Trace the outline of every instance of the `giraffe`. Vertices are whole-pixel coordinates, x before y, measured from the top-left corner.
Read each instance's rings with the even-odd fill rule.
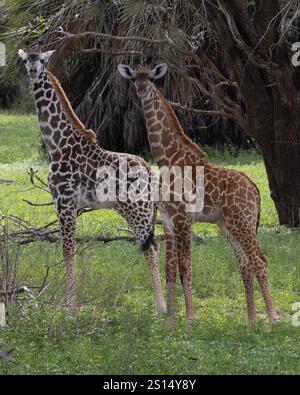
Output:
[[[50,158],[50,167],[48,177],[48,185],[54,201],[60,226],[64,260],[66,269],[67,285],[66,302],[72,311],[76,303],[73,269],[75,261],[76,243],[75,237],[76,219],[79,210],[85,207],[99,209],[97,208],[115,209],[125,218],[140,244],[150,270],[156,301],[157,313],[166,313],[166,307],[163,294],[158,263],[159,253],[159,246],[154,236],[154,226],[156,209],[152,199],[134,198],[134,188],[128,189],[134,185],[134,181],[145,181],[139,184],[140,190],[147,192],[150,169],[144,160],[134,155],[112,152],[103,149],[97,144],[94,132],[84,126],[76,116],[58,81],[45,66],[54,51],[41,52],[35,48],[29,48],[18,52],[26,67],[34,94],[36,109],[42,137]],[[114,184],[119,192],[124,186],[130,193],[121,196],[118,194],[111,199],[109,194]]]
[[[247,308],[247,322],[249,326],[253,325],[256,316],[253,287],[253,279],[257,277],[265,301],[268,315],[270,322],[277,318],[277,313],[273,306],[268,286],[267,267],[267,259],[260,247],[257,240],[257,232],[260,214],[260,196],[258,188],[246,175],[241,172],[216,166],[205,159],[206,153],[186,136],[171,106],[154,84],[154,80],[161,78],[166,72],[167,64],[160,64],[152,69],[147,63],[143,65],[139,64],[132,68],[127,65],[119,64],[118,69],[122,77],[132,81],[135,87],[137,95],[141,100],[146,123],[148,139],[151,151],[159,166],[173,167],[178,165],[182,170],[186,166],[193,167],[192,183],[194,192],[196,189],[195,168],[203,168],[203,181],[204,191],[202,208],[193,212],[187,211],[187,204],[186,200],[176,201],[159,201],[159,208],[164,226],[166,249],[167,314],[167,325],[173,328],[175,324],[175,308],[174,291],[178,267],[185,298],[187,326],[189,329],[195,316],[195,311],[192,298],[191,225],[195,222],[208,222],[217,224],[230,243],[237,259],[245,289]]]

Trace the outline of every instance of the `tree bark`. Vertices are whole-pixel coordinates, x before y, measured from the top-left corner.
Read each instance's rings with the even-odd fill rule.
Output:
[[[224,49],[224,55],[226,59],[228,78],[237,83],[239,94],[241,98],[240,111],[236,113],[236,120],[247,134],[253,137],[262,154],[268,178],[271,195],[274,201],[280,224],[292,227],[299,226],[300,194],[300,125],[298,92],[300,85],[298,76],[290,61],[286,41],[280,35],[280,8],[277,0],[256,0],[254,12],[251,18],[246,8],[244,1],[234,0],[227,2],[220,0],[214,0],[207,7],[209,20],[218,41],[219,47]],[[201,7],[202,2],[195,0],[194,5]],[[216,99],[211,95],[212,100]]]

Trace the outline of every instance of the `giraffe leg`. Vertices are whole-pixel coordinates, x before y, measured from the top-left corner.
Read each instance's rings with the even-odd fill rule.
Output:
[[[245,286],[247,296],[248,316],[248,325],[250,326],[254,323],[255,317],[254,301],[252,309],[253,291],[253,287],[252,282],[255,275],[259,282],[263,296],[265,301],[270,323],[278,317],[275,309],[274,309],[268,286],[267,273],[267,261],[258,244],[257,239],[256,230],[251,228],[244,222],[239,224],[239,232],[235,226],[230,232],[230,228],[227,224],[226,227],[242,248],[247,257],[247,266],[242,270],[241,270]]]
[[[178,254],[178,264],[179,272],[183,288],[185,299],[186,311],[187,329],[190,330],[195,315],[195,311],[192,298],[192,270],[191,247],[191,230],[189,226],[187,229],[182,230],[181,234],[176,237],[177,248]]]
[[[159,268],[159,246],[154,237],[154,211],[153,206],[147,203],[142,207],[135,203],[128,204],[127,202],[123,203],[119,203],[116,208],[119,213],[125,218],[136,237],[141,243],[143,252],[147,262],[151,275],[153,288],[155,293],[157,312],[160,314],[165,314],[167,309],[165,303]]]
[[[75,260],[75,255],[76,241],[75,237],[76,219],[76,209],[64,208],[61,207],[57,210],[60,223],[61,236],[62,240],[64,261],[66,267],[67,285],[67,292],[65,298],[70,311],[74,310],[76,306],[75,284],[73,271]]]
[[[248,326],[252,326],[255,321],[256,316],[253,285],[254,269],[249,264],[247,256],[244,251],[239,241],[227,228],[223,222],[218,225],[230,243],[233,249],[238,262],[239,267],[243,281],[245,289],[247,308],[247,318]]]
[[[160,274],[159,267],[159,244],[154,238],[151,243],[149,248],[145,252],[144,250],[144,255],[148,264],[151,275],[154,292],[155,293],[157,313],[160,314],[167,314],[167,309],[165,301],[162,287]]]
[[[260,249],[257,245],[258,259],[257,257],[258,263],[256,267],[256,275],[258,282],[259,282],[262,294],[265,301],[267,312],[269,319],[271,325],[274,320],[278,319],[278,315],[276,311],[273,306],[272,299],[269,290],[267,271],[267,259]]]
[[[252,327],[255,321],[256,317],[256,313],[254,297],[253,282],[253,278],[254,278],[252,270],[248,268],[245,268],[245,269],[241,271],[243,281],[245,289],[247,306],[247,319],[248,327]]]
[[[166,271],[167,295],[167,317],[166,324],[168,329],[173,329],[175,326],[175,289],[176,285],[177,265],[177,258],[176,245],[175,238],[172,232],[171,232],[164,226],[165,234],[166,261],[165,265]]]
[[[259,247],[256,239],[256,235],[253,235],[253,239],[251,244],[245,242],[244,249],[248,258],[250,264],[253,269],[253,272],[257,279],[258,279],[265,302],[268,315],[270,323],[277,318],[277,314],[273,306],[273,305],[269,290],[267,274],[267,263],[266,258],[262,259],[263,255]]]

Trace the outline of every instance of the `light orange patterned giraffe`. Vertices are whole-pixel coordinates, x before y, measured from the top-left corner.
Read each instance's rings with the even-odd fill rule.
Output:
[[[148,138],[151,150],[159,166],[191,166],[195,168],[202,165],[204,172],[204,204],[202,210],[194,213],[187,212],[185,201],[162,202],[160,206],[165,231],[166,249],[166,269],[168,324],[172,327],[175,323],[175,303],[174,296],[177,268],[178,267],[184,291],[186,307],[187,325],[191,324],[195,314],[192,298],[191,223],[198,221],[214,223],[218,225],[231,244],[237,259],[244,284],[246,293],[248,326],[252,325],[255,320],[255,308],[253,286],[254,276],[258,279],[266,305],[270,323],[278,316],[273,306],[268,286],[267,267],[267,259],[260,247],[257,240],[257,231],[260,214],[260,195],[257,187],[244,173],[233,170],[222,168],[205,160],[206,154],[186,136],[173,110],[168,102],[154,85],[153,81],[163,76],[167,69],[167,64],[161,64],[152,69],[146,65],[138,65],[134,69],[126,65],[118,65],[119,72],[124,77],[133,81],[138,95],[141,99],[148,133]],[[193,185],[196,186],[195,171],[193,177]]]

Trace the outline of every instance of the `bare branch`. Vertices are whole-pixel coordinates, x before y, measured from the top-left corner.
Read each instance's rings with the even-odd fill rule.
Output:
[[[89,49],[83,49],[82,52],[84,53],[88,53],[97,54],[95,53],[104,54],[108,54],[113,56],[128,55],[139,55],[143,56],[145,55],[143,52],[139,51],[123,51],[115,52],[103,49],[97,48],[93,48]]]
[[[0,183],[1,183],[5,184],[10,185],[14,183],[15,182],[11,180],[1,179],[0,178]]]
[[[233,17],[227,8],[229,3],[225,4],[222,0],[216,0],[227,21],[228,26],[232,36],[239,49],[243,51],[247,56],[250,61],[256,66],[269,72],[270,72],[278,67],[276,64],[267,59],[263,59],[259,54],[254,54],[254,50],[246,44],[240,34]]]
[[[179,103],[177,103],[169,101],[169,102],[172,106],[180,109],[186,111],[190,112],[196,115],[211,116],[215,116],[224,117],[232,119],[233,118],[232,114],[227,113],[222,111],[206,110],[195,109],[185,106],[184,106]]]
[[[82,39],[88,37],[100,38],[105,39],[117,41],[123,43],[127,41],[135,41],[142,42],[150,44],[159,45],[167,45],[171,46],[176,50],[188,56],[194,56],[194,52],[188,50],[180,47],[172,40],[168,37],[165,39],[158,40],[156,39],[152,39],[144,37],[134,36],[116,36],[104,33],[90,31],[78,33],[75,34],[59,30],[55,30],[55,32],[65,36],[60,39],[60,41],[70,39]],[[119,53],[123,55],[123,52]]]
[[[145,42],[151,44],[158,44],[162,45],[171,43],[169,39],[157,40],[136,36],[126,36],[128,37],[114,36],[109,34],[91,31],[84,32],[78,33],[75,34],[59,30],[54,31],[68,38],[81,39],[81,38],[90,37],[101,38],[110,39],[123,42],[126,41],[136,41]]]
[[[49,206],[55,204],[52,202],[47,203],[43,203],[37,204],[39,203],[33,203],[25,199],[22,199],[22,201],[23,201],[30,205],[31,206],[41,207],[44,206]]]

